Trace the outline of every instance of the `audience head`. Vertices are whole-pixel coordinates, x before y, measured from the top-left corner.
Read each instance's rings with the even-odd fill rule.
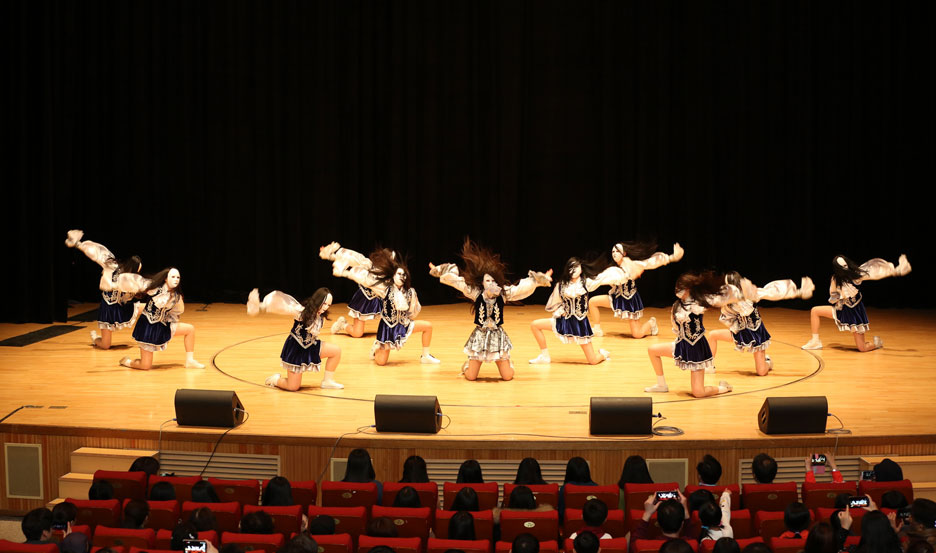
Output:
[[[848,506],[849,500],[852,494],[847,492],[836,495],[834,503],[834,509],[844,509]]]
[[[134,529],[142,529],[148,517],[150,511],[148,503],[144,501],[134,499],[128,501],[123,511],[123,518],[122,522],[123,528]]]
[[[336,527],[334,518],[328,515],[318,515],[309,522],[307,529],[308,534],[313,535],[335,535]]]
[[[791,502],[786,508],[784,512],[784,522],[787,529],[792,532],[799,533],[809,528],[810,522],[810,511],[802,502]]]
[[[90,544],[88,537],[83,532],[71,532],[63,538],[59,545],[59,549],[61,553],[88,553]]]
[[[900,481],[903,480],[902,470],[899,464],[888,458],[887,457],[873,467],[875,481],[882,482]]]
[[[900,541],[887,516],[882,511],[869,511],[861,518],[861,538],[857,549],[858,553],[901,553]]]
[[[178,551],[182,551],[184,548],[184,540],[191,539],[198,539],[197,536],[198,531],[194,525],[190,522],[181,522],[175,526],[172,532],[170,547],[171,550]]]
[[[243,516],[240,522],[240,532],[246,534],[270,534],[274,532],[275,526],[271,515],[263,511],[254,511]]]
[[[804,553],[838,553],[839,549],[838,542],[834,529],[829,523],[821,522],[815,525],[811,528],[807,537],[804,549]]]
[[[412,486],[405,486],[400,489],[396,495],[392,504],[393,507],[408,508],[415,508],[422,507],[420,498],[418,493]]]
[[[425,483],[430,481],[428,476],[426,463],[424,459],[416,454],[407,458],[404,463],[402,477],[399,482],[404,483]]]
[[[73,523],[77,517],[77,507],[72,502],[65,501],[55,505],[51,512],[53,529],[66,530],[69,523]]]
[[[740,553],[741,551],[739,544],[734,538],[726,537],[722,537],[715,542],[713,550],[713,553]]]
[[[468,511],[475,512],[480,510],[479,499],[476,491],[470,487],[462,487],[455,496],[450,507],[450,510],[459,511]]]
[[[773,553],[769,546],[765,543],[761,542],[755,542],[749,544],[742,549],[742,553]]]
[[[215,503],[220,502],[220,499],[211,483],[206,480],[201,480],[193,485],[191,492],[192,501],[200,503]]]
[[[277,550],[277,553],[318,553],[318,545],[316,541],[307,534],[300,534],[285,543],[282,547]]]
[[[514,484],[527,486],[528,485],[544,485],[546,483],[542,477],[540,465],[536,459],[528,457],[523,459],[519,464]]]
[[[463,462],[459,468],[456,483],[484,483],[482,471],[479,461],[471,459]]]
[[[114,499],[114,490],[112,484],[105,480],[94,480],[89,490],[88,495],[88,500],[107,500]]]
[[[161,481],[154,484],[150,490],[149,500],[154,501],[162,501],[177,500],[175,488],[172,483],[165,481]]]
[[[376,476],[369,453],[364,449],[354,449],[348,455],[345,475],[342,481],[347,482],[370,482],[375,480]]]
[[[772,483],[776,475],[778,469],[776,461],[770,456],[765,453],[760,453],[752,460],[752,470],[755,480],[759,483]]]
[[[458,511],[450,518],[448,529],[448,539],[457,540],[476,540],[474,524],[474,517],[470,512],[464,511]]]
[[[594,527],[598,527],[605,523],[608,515],[608,507],[601,499],[589,499],[584,503],[582,511],[583,520],[587,526]]]
[[[194,527],[196,532],[202,532],[212,530],[217,530],[217,523],[215,515],[208,507],[202,507],[191,511],[188,522]]]
[[[372,537],[384,537],[389,538],[394,537],[398,537],[398,531],[392,519],[388,517],[377,517],[370,520],[367,524],[365,534]]]
[[[844,508],[837,508],[830,516],[829,523],[833,530],[837,536],[840,534],[847,532],[842,526],[841,519],[842,514],[846,512]]]
[[[687,503],[690,513],[699,510],[701,506],[707,503],[717,503],[717,500],[714,494],[709,490],[704,488],[700,488],[692,492],[687,498]]]
[[[685,510],[682,504],[678,501],[674,499],[669,499],[660,503],[656,511],[660,528],[666,534],[675,534],[679,532],[682,527],[685,517]]]
[[[706,527],[714,527],[721,524],[722,513],[720,507],[713,501],[702,503],[698,510],[698,514],[702,525]]]
[[[510,553],[539,553],[539,541],[532,534],[526,533],[522,533],[515,537],[511,545]]]
[[[711,455],[706,454],[700,462],[698,463],[697,468],[700,484],[707,485],[716,485],[718,482],[722,474],[722,467],[718,460]]]
[[[388,546],[384,545],[379,545],[370,549],[368,553],[396,553],[395,550]]]
[[[128,471],[132,472],[137,471],[145,472],[149,476],[157,475],[159,471],[160,465],[159,461],[153,457],[146,456],[140,457],[134,460]]]
[[[47,541],[51,538],[52,520],[52,511],[46,508],[38,508],[30,511],[25,515],[21,523],[21,529],[27,541]]]
[[[909,503],[904,495],[899,491],[893,489],[882,494],[881,503],[880,508],[899,509],[908,506]]]
[[[653,483],[645,459],[638,455],[633,455],[627,458],[623,466],[621,475],[619,481],[618,486],[623,489],[624,485],[628,483],[648,484]]]
[[[573,483],[589,484],[593,482],[590,475],[590,469],[586,460],[581,457],[572,457],[567,464],[564,480],[564,484]]]
[[[219,553],[247,553],[245,548],[242,544],[228,543],[221,546]],[[280,548],[277,552],[278,553],[285,548],[285,546]]]
[[[668,539],[660,546],[659,553],[692,553],[692,547],[685,540],[677,538]]]
[[[905,549],[905,553],[934,553],[934,546],[928,542],[924,539],[918,539],[910,542]]]
[[[281,476],[277,476],[269,480],[263,490],[261,500],[262,505],[267,506],[290,506],[294,505],[290,483],[287,478]]]
[[[537,506],[535,497],[530,489],[524,485],[520,485],[513,489],[509,497],[508,508],[513,509],[535,509]]]
[[[597,536],[591,532],[587,531],[580,531],[573,541],[573,548],[575,553],[597,553],[600,549],[599,540]]]
[[[936,528],[936,502],[929,499],[919,498],[914,500],[911,506],[911,514],[910,523],[919,530],[926,529],[932,529]]]

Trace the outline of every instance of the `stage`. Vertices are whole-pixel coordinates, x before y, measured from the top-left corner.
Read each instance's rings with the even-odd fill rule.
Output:
[[[547,333],[552,364],[528,365],[527,361],[539,353],[528,326],[531,320],[547,316],[539,304],[506,308],[506,328],[514,344],[515,380],[502,382],[493,364],[485,364],[476,383],[458,376],[465,357],[460,350],[472,328],[468,303],[425,307],[419,317],[434,323],[432,351],[442,365],[420,365],[420,335],[413,335],[402,351],[392,353],[388,365],[379,367],[367,358],[377,323],[368,322],[364,339],[330,335],[327,322],[322,338],[341,347],[343,355],[335,378],[346,386],[344,390],[320,390],[320,374],[305,373],[301,392],[291,393],[263,386],[264,378],[280,370],[278,355],[291,324],[289,317],[266,315],[250,318],[242,305],[189,303],[182,320],[196,327],[196,358],[208,366],[200,370],[184,368],[182,340],[171,341],[168,351],[157,353],[152,371],[132,371],[117,364],[123,355],[139,356],[128,330],[115,333],[111,351],[92,349],[88,333],[97,323],[68,321],[77,330],[21,347],[0,347],[0,410],[3,416],[25,405],[1,423],[5,442],[42,443],[46,499],[56,498],[58,476],[68,472],[68,452],[82,446],[157,449],[160,425],[163,450],[210,452],[222,430],[178,427],[174,421],[173,395],[178,388],[235,390],[250,416],[246,423],[227,433],[217,451],[280,455],[280,471],[291,479],[318,479],[339,436],[343,436],[333,456],[344,456],[353,447],[367,447],[373,454],[379,480],[397,480],[404,457],[416,453],[432,459],[517,459],[530,455],[545,459],[563,459],[580,454],[591,461],[596,482],[615,483],[624,459],[635,452],[653,458],[688,458],[691,466],[708,451],[720,458],[728,481],[739,480],[738,461],[765,450],[777,457],[793,457],[837,446],[839,455],[936,455],[936,404],[929,396],[936,372],[936,348],[928,333],[936,319],[933,311],[868,309],[873,333],[883,337],[885,349],[867,353],[856,352],[851,334],[839,332],[824,318],[821,334],[825,349],[805,352],[798,347],[809,339],[809,312],[772,307],[760,307],[772,340],[769,352],[775,368],[767,377],[755,377],[752,355],[735,352],[729,343],[721,342],[716,357],[717,374],[705,376],[709,385],[724,379],[735,387],[732,393],[699,400],[689,396],[689,375],[663,359],[670,393],[653,394],[654,410],[666,418],[658,424],[682,429],[682,436],[592,437],[588,435],[588,404],[592,396],[646,397],[643,388],[656,382],[646,353],[649,345],[672,340],[667,308],[646,309],[660,321],[660,336],[632,340],[628,325],[601,311],[605,336],[594,342],[611,353],[610,361],[589,367],[579,346],[563,344]],[[823,395],[850,435],[766,436],[759,431],[755,418],[766,396]],[[382,393],[438,396],[445,417],[443,430],[436,435],[377,434],[373,428],[373,397]],[[50,326],[2,324],[0,341]],[[11,499],[2,494],[1,510],[22,510],[42,504],[39,500]],[[84,304],[70,308],[70,317],[93,310],[96,305]],[[705,319],[710,330],[723,328],[713,311]],[[331,308],[331,320],[347,312],[343,303]],[[827,429],[839,428],[838,421],[830,416]]]

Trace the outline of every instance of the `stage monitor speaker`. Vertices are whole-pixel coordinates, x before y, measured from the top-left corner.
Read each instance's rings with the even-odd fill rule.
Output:
[[[648,435],[652,433],[652,398],[616,397],[591,397],[590,402],[589,423],[591,435]]]
[[[801,396],[799,397],[767,397],[758,415],[758,422],[760,430],[766,434],[792,434],[825,433],[828,414],[828,404],[826,396]]]
[[[185,389],[178,389],[175,396],[175,406],[176,418],[178,426],[234,427],[242,423],[245,411],[242,404],[234,391]]]
[[[374,412],[376,431],[381,432],[436,433],[441,429],[441,412],[437,396],[385,395],[375,395]]]

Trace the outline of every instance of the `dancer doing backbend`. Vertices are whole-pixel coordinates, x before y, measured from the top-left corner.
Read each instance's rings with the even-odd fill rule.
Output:
[[[747,279],[741,279],[740,287],[726,283],[725,276],[709,271],[699,273],[693,272],[685,273],[678,278],[675,288],[677,300],[673,305],[671,313],[673,328],[677,338],[674,342],[656,344],[648,348],[648,354],[657,379],[657,384],[644,389],[649,393],[661,393],[669,391],[663,372],[662,357],[673,357],[677,367],[691,372],[691,395],[701,398],[731,391],[732,387],[725,381],[720,381],[718,387],[704,386],[705,369],[713,366],[713,353],[706,338],[702,315],[707,307],[718,307],[748,299],[756,302],[757,290]]]
[[[464,352],[468,357],[464,371],[465,378],[472,381],[476,380],[483,362],[495,362],[503,380],[513,380],[514,369],[510,360],[511,342],[503,327],[505,302],[523,300],[531,295],[538,286],[547,286],[551,284],[552,270],[542,273],[530,271],[528,277],[520,280],[517,284],[511,284],[505,276],[506,267],[498,255],[466,239],[460,254],[465,268],[460,272],[456,264],[446,263],[437,266],[430,263],[430,275],[439,278],[441,282],[457,289],[473,302],[471,311],[476,325],[464,347]]]
[[[578,258],[574,257],[568,260],[546,305],[546,310],[553,313],[552,318],[538,319],[531,322],[531,330],[541,351],[537,357],[528,362],[532,364],[549,363],[551,362],[543,330],[551,330],[562,343],[575,343],[580,345],[589,364],[594,365],[611,358],[609,352],[601,348],[596,356],[591,343],[593,334],[588,318],[588,293],[603,285],[621,285],[627,278],[621,267],[611,266],[600,272],[591,264],[584,264]]]
[[[810,299],[815,287],[810,277],[802,277],[800,288],[796,286],[795,282],[789,279],[773,281],[761,288],[757,288],[757,297],[753,301],[746,299],[722,306],[720,319],[728,328],[708,332],[708,340],[713,356],[717,353],[717,341],[733,341],[736,351],[753,353],[756,375],[765,377],[773,367],[773,362],[766,352],[770,342],[770,336],[764,325],[756,304],[760,300],[778,301],[797,298]],[[725,283],[741,288],[742,276],[735,271],[725,274]]]
[[[382,310],[375,343],[374,358],[376,363],[381,366],[386,364],[391,350],[400,350],[413,332],[421,332],[423,352],[419,360],[424,364],[437,364],[441,361],[430,354],[432,323],[423,320],[413,321],[421,309],[415,289],[411,285],[411,278],[408,269],[400,256],[386,248],[378,249],[366,257],[357,252],[343,248],[336,241],[319,249],[322,259],[333,259],[333,274],[354,281],[382,299]]]
[[[142,266],[140,258],[136,255],[119,261],[104,245],[88,240],[82,240],[83,230],[69,230],[65,243],[69,247],[76,247],[92,260],[101,266],[102,270],[99,286],[102,293],[102,298],[98,313],[98,326],[101,334],[94,330],[91,331],[92,346],[106,350],[111,346],[113,332],[132,326],[135,314],[134,301],[135,294],[119,291],[121,275],[140,272]]]
[[[327,288],[321,287],[301,303],[291,296],[281,291],[272,291],[260,302],[258,289],[253,289],[248,296],[247,311],[249,316],[255,316],[260,313],[269,313],[293,316],[295,320],[280,354],[282,368],[286,371],[286,379],[279,372],[265,379],[266,386],[276,387],[289,391],[300,390],[303,372],[319,372],[322,358],[328,358],[320,387],[324,389],[341,389],[345,387],[334,380],[334,374],[341,357],[341,349],[336,345],[322,342],[319,338],[319,334],[327,317],[328,309],[332,302],[332,295]]]
[[[839,330],[852,332],[857,349],[862,352],[870,351],[883,347],[883,340],[878,336],[873,336],[873,342],[866,342],[864,337],[869,328],[869,322],[858,286],[865,280],[877,280],[894,276],[904,276],[912,270],[905,254],[900,256],[897,266],[880,258],[874,258],[859,266],[845,256],[839,255],[833,258],[833,274],[830,285],[830,306],[816,306],[811,309],[810,318],[812,337],[802,348],[809,350],[822,349],[822,343],[819,337],[820,317],[833,318]]]
[[[641,325],[639,322],[642,316],[644,307],[641,296],[636,288],[636,281],[644,271],[654,269],[682,259],[684,251],[678,243],[673,244],[673,253],[653,252],[656,248],[656,243],[632,242],[621,242],[615,244],[611,251],[612,261],[625,272],[626,280],[622,283],[611,287],[608,295],[593,296],[589,299],[588,314],[589,320],[594,323],[592,327],[595,336],[603,336],[600,321],[599,307],[612,308],[614,317],[629,320],[632,338],[642,338],[647,335],[658,335],[657,319],[653,317]]]
[[[382,298],[376,295],[369,289],[359,285],[348,304],[348,318],[352,319],[350,323],[344,316],[339,316],[336,322],[332,324],[331,329],[332,334],[345,333],[352,337],[359,338],[363,336],[366,321],[372,320],[380,317],[383,306]],[[361,259],[357,252],[341,248],[334,250],[324,247],[320,252],[324,259],[340,262],[347,265],[357,265],[364,262],[366,258]]]
[[[129,368],[147,370],[152,369],[153,353],[165,350],[169,341],[176,335],[183,336],[186,355],[185,368],[204,368],[205,366],[194,359],[195,330],[192,325],[178,322],[184,310],[183,296],[180,286],[181,278],[179,270],[175,268],[166,268],[148,280],[138,275],[124,275],[133,279],[121,280],[120,290],[127,292],[144,293],[150,296],[138,319],[132,335],[140,347],[140,358],[133,360],[128,356],[121,358],[120,364]]]

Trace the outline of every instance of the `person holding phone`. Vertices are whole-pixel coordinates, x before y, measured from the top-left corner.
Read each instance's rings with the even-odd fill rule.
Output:
[[[656,511],[658,524],[663,534],[663,539],[673,538],[697,541],[700,529],[699,525],[691,520],[685,496],[677,490],[670,492],[659,492],[649,495],[644,504],[644,512],[640,520],[632,530],[630,542],[631,552],[635,551],[635,541],[641,539],[647,539],[650,531],[650,519]],[[675,498],[661,500],[657,497],[671,497],[670,493],[675,494]]]
[[[822,454],[813,454],[805,458],[805,482],[816,483],[816,474],[824,474],[826,465],[831,469],[832,481],[838,483],[845,482],[836,465],[834,455],[829,452]]]

